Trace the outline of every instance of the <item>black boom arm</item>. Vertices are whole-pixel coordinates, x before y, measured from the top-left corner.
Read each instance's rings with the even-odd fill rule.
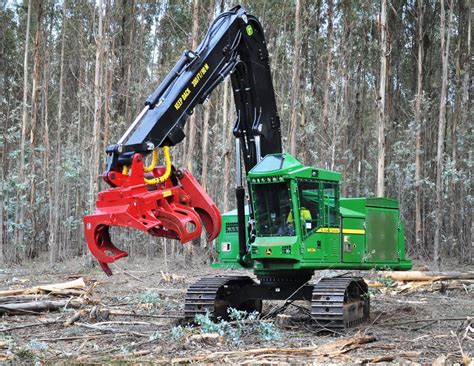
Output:
[[[202,104],[222,81],[230,75],[237,114],[233,132],[236,139],[236,193],[238,217],[239,251],[240,264],[247,266],[245,258],[247,247],[245,220],[245,189],[242,182],[242,169],[241,156],[243,156],[245,171],[249,171],[267,154],[282,152],[280,122],[277,112],[275,97],[269,64],[269,57],[262,27],[257,18],[246,14],[242,7],[238,6],[217,17],[211,25],[204,39],[195,51],[185,51],[175,66],[157,88],[147,99],[144,108],[118,143],[107,147],[107,168],[103,176],[105,181],[114,186],[108,176],[121,171],[124,165],[129,165],[135,153],[148,154],[157,146],[172,146],[183,140],[186,120],[197,104]],[[249,237],[251,242],[253,229],[249,227]],[[249,201],[250,217],[254,215]]]
[[[107,169],[103,176],[107,182],[108,173],[121,170],[123,165],[129,165],[134,153],[148,154],[157,146],[172,146],[183,140],[186,120],[197,104],[202,104],[212,92],[227,76],[231,75],[231,79],[237,114],[233,132],[244,159],[244,165],[247,172],[266,154],[281,152],[281,134],[268,58],[268,53],[262,27],[257,18],[246,14],[242,7],[238,6],[227,12],[220,14],[211,25],[204,39],[195,51],[185,51],[175,66],[146,101],[144,108],[121,138],[118,143],[107,147]]]

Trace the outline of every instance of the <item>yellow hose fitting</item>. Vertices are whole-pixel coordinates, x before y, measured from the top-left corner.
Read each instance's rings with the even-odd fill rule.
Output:
[[[165,160],[165,164],[166,168],[165,173],[160,177],[158,177],[150,179],[144,178],[144,179],[146,183],[151,185],[165,182],[169,177],[171,173],[171,166],[170,151],[169,146],[164,146],[163,148]],[[156,165],[158,156],[158,152],[156,150],[156,159],[154,158],[155,154],[153,156],[152,161],[152,166],[154,162],[155,167]],[[154,152],[155,153],[155,149]]]
[[[122,174],[124,175],[128,175],[129,171],[129,167],[125,165],[124,165],[122,169]]]

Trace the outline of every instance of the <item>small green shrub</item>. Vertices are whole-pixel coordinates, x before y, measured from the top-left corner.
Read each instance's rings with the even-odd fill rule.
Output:
[[[277,327],[272,323],[268,322],[259,322],[259,334],[261,339],[266,341],[279,340],[281,339],[281,334]]]
[[[216,333],[224,337],[231,342],[236,344],[241,343],[243,337],[258,334],[261,340],[268,341],[281,339],[281,335],[279,331],[272,322],[259,320],[259,313],[255,312],[249,313],[232,308],[228,308],[228,312],[230,321],[222,320],[215,322],[211,320],[209,313],[203,314],[197,314],[195,317],[195,321],[200,327],[201,334],[212,333]]]
[[[139,296],[138,302],[141,304],[151,304],[155,307],[159,306],[161,301],[160,294],[156,292],[148,290],[147,290]]]

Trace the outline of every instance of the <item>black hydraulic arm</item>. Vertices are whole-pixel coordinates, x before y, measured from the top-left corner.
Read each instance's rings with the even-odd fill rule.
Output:
[[[281,134],[268,58],[268,53],[262,27],[257,18],[246,14],[242,7],[238,6],[227,12],[221,14],[214,20],[202,42],[195,51],[185,51],[175,66],[146,101],[144,108],[116,145],[111,145],[107,147],[108,161],[106,174],[111,171],[121,171],[122,165],[129,164],[134,153],[148,154],[156,146],[172,146],[180,142],[184,137],[184,127],[186,120],[197,104],[202,104],[210,94],[227,76],[231,75],[232,84],[237,114],[234,130],[235,137],[240,140],[240,147],[243,153],[245,170],[250,170],[265,154],[281,152]]]
[[[211,25],[204,39],[195,51],[185,51],[175,66],[145,102],[145,106],[118,143],[107,147],[107,168],[103,177],[109,184],[114,185],[107,179],[110,172],[122,170],[123,165],[129,165],[135,152],[146,156],[156,146],[172,146],[183,140],[186,120],[197,104],[202,104],[222,81],[230,75],[236,109],[236,119],[233,131],[236,141],[236,192],[239,228],[240,259],[243,265],[246,252],[245,203],[245,190],[242,183],[242,164],[247,172],[255,166],[261,158],[268,154],[282,152],[280,123],[277,110],[269,63],[269,57],[262,27],[257,18],[247,14],[241,6],[237,6],[229,11],[219,15]]]

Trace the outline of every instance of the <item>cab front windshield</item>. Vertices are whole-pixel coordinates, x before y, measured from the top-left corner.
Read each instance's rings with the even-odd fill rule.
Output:
[[[253,192],[255,216],[257,236],[295,236],[294,220],[292,220],[290,192],[289,184],[285,182],[284,183],[258,184],[253,184]]]

